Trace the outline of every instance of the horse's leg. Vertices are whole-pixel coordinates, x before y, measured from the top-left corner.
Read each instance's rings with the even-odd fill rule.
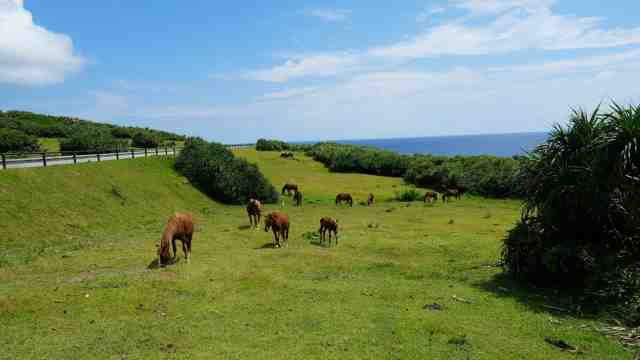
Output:
[[[289,231],[289,227],[287,226],[286,230],[285,228],[285,233],[286,245],[288,248],[289,244],[288,239]]]
[[[182,247],[185,258],[187,261],[188,263],[189,259],[186,241],[186,235],[182,240]]]
[[[192,249],[191,251],[192,245],[192,235],[194,234],[188,234],[187,237],[187,243],[188,255],[188,259],[187,257],[188,262],[190,262],[192,255]]]
[[[176,239],[175,235],[172,239],[173,256],[174,261],[177,257],[176,240]]]
[[[273,234],[274,234],[275,242],[274,247],[280,247],[280,241],[279,243],[278,233],[275,228],[272,228]]]
[[[334,232],[335,239],[336,245],[337,247],[338,243],[338,236],[337,229],[335,229]]]

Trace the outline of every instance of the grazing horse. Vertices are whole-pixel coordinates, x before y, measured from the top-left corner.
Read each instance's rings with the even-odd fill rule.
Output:
[[[460,197],[460,194],[458,190],[456,189],[447,189],[442,196],[443,203],[449,201],[449,198],[453,197],[457,199],[461,198]]]
[[[262,205],[260,201],[255,199],[251,198],[246,208],[249,218],[251,227],[253,227],[257,228],[260,222],[261,217]]]
[[[194,225],[192,215],[188,213],[175,213],[168,221],[164,229],[160,242],[157,246],[158,263],[161,267],[164,260],[170,257],[169,243],[172,243],[173,253],[173,258],[175,259],[177,255],[176,244],[176,240],[181,240],[183,251],[188,262],[190,262],[191,254],[191,245],[194,229]]]
[[[371,192],[368,196],[367,203],[368,206],[370,206],[374,204],[375,199],[373,194]]]
[[[289,219],[286,214],[276,211],[275,211],[265,216],[265,232],[268,232],[271,227],[274,235],[275,241],[275,247],[281,247],[280,243],[280,239],[281,239],[288,244],[289,226],[290,228]]]
[[[288,158],[292,159],[294,158],[294,154],[291,152],[284,152],[282,153],[281,153],[280,157],[283,158]]]
[[[345,202],[348,203],[352,208],[353,204],[353,200],[352,196],[348,193],[340,193],[336,196],[335,203],[337,205],[343,203],[341,202]]]
[[[294,194],[293,198],[295,202],[295,206],[301,206],[302,202],[303,195],[302,192],[298,191],[297,190]]]
[[[324,243],[326,236],[326,232],[329,231],[329,245],[331,245],[331,233],[333,232],[335,238],[336,246],[338,245],[338,221],[330,217],[324,217],[320,219],[320,227],[319,231],[321,242]]]
[[[436,202],[438,199],[438,194],[436,193],[437,192],[427,191],[424,196],[423,202],[424,200],[425,204],[428,200],[430,202],[428,203]]]
[[[282,195],[284,195],[286,191],[288,195],[291,195],[291,192],[294,192],[298,190],[298,186],[296,184],[288,183],[287,183],[283,186],[282,191]]]

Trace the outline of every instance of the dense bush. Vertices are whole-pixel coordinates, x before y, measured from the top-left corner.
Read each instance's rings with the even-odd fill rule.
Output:
[[[146,132],[137,132],[132,138],[132,146],[136,147],[145,148],[155,148],[161,145],[161,139],[156,135],[152,133]]]
[[[547,141],[524,159],[520,176],[526,194],[523,218],[504,241],[503,256],[506,269],[516,277],[544,285],[574,289],[596,304],[619,304],[618,308],[629,321],[640,322],[640,271],[640,155],[640,106],[621,107],[615,104],[609,114],[602,114],[597,108],[591,115],[575,110],[567,127],[556,126]]]
[[[416,201],[421,200],[423,199],[424,195],[417,190],[415,189],[409,189],[405,190],[399,191],[395,193],[395,199],[399,201],[408,202]]]
[[[425,155],[401,155],[395,152],[360,146],[331,143],[320,143],[313,146],[307,151],[307,155],[324,164],[332,171],[339,172],[350,172],[371,174],[404,178],[405,182],[421,187],[439,189],[444,186],[464,186],[469,193],[490,197],[522,197],[523,191],[518,179],[520,159],[514,158],[502,158],[491,156],[458,156],[452,157]]]
[[[256,143],[256,150],[259,151],[304,151],[310,148],[312,145],[300,144],[293,144],[278,140],[270,140],[260,138]]]
[[[111,135],[116,138],[125,139],[131,139],[133,136],[133,129],[128,127],[116,127],[112,129],[111,130]]]
[[[111,136],[110,132],[95,130],[85,130],[76,132],[71,136],[60,141],[60,149],[64,152],[107,152],[119,150],[121,151],[125,151],[129,148],[129,144],[127,140],[116,139]]]
[[[16,130],[4,128],[0,128],[0,153],[24,153],[41,151],[37,138]]]
[[[377,175],[398,177],[403,176],[407,169],[409,164],[409,157],[390,151],[367,147],[351,145],[345,145],[333,143],[319,143],[308,149],[306,153],[317,161],[321,162],[332,171],[337,172],[351,172]]]
[[[186,143],[176,162],[176,169],[180,172],[205,193],[218,201],[229,204],[244,204],[251,196],[267,203],[277,202],[278,194],[274,187],[263,175],[255,164],[250,164],[246,160],[235,157],[232,152],[220,144],[207,142],[198,138],[189,138]]]

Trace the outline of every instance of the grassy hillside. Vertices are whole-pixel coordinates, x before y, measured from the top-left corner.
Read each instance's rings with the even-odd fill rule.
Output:
[[[552,296],[520,288],[502,278],[496,264],[501,239],[520,215],[518,202],[470,198],[444,205],[403,204],[381,201],[373,207],[336,208],[331,203],[336,191],[350,191],[360,200],[371,190],[383,201],[401,187],[400,180],[362,175],[330,174],[322,165],[306,159],[302,161],[281,160],[277,154],[244,150],[237,153],[256,162],[275,185],[291,180],[300,184],[308,202],[301,208],[285,207],[292,220],[289,248],[271,249],[272,235],[247,228],[248,221],[243,206],[221,206],[205,197],[174,172],[171,159],[140,159],[2,172],[0,176],[0,228],[4,229],[0,257],[0,359],[61,358],[150,359],[250,359],[350,359],[355,358],[416,359],[574,359],[576,355],[558,350],[543,341],[548,336],[562,339],[583,351],[582,359],[628,359],[632,355],[615,342],[580,326],[594,321],[550,314],[544,306],[559,305]],[[166,218],[175,210],[192,210],[198,222],[190,265],[182,261],[162,269],[148,269],[154,258],[154,247]],[[318,229],[318,218],[327,215],[338,217],[341,228],[339,247],[319,247],[312,233]],[[425,304],[442,304],[443,310],[427,310]]]

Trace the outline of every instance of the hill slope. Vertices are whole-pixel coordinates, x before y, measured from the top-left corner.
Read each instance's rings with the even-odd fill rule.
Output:
[[[519,216],[518,202],[468,198],[445,205],[402,204],[382,201],[372,206],[336,207],[330,203],[336,191],[351,191],[360,199],[371,190],[381,199],[389,198],[401,180],[346,174],[330,174],[322,166],[307,159],[299,162],[279,159],[277,153],[238,152],[257,163],[275,185],[292,178],[302,186],[308,201],[302,208],[285,207],[292,220],[289,248],[271,249],[272,235],[247,228],[248,220],[243,206],[222,206],[206,198],[171,169],[172,159],[142,159],[4,172],[0,176],[0,227],[3,231],[0,273],[1,358],[124,358],[135,359],[182,358],[205,359],[217,358],[334,359],[366,358],[439,359],[573,359],[576,355],[553,348],[543,340],[547,336],[560,338],[584,351],[583,359],[628,359],[630,354],[613,341],[577,326],[593,321],[554,316],[542,306],[557,305],[548,294],[533,293],[499,277],[500,270],[494,266],[499,252],[499,240]],[[198,222],[191,265],[182,261],[162,269],[146,268],[154,259],[154,245],[168,216],[175,210],[192,210]],[[314,235],[321,215],[337,216],[340,224],[340,244],[336,247],[318,246]],[[425,304],[442,304],[443,310],[430,310]]]

